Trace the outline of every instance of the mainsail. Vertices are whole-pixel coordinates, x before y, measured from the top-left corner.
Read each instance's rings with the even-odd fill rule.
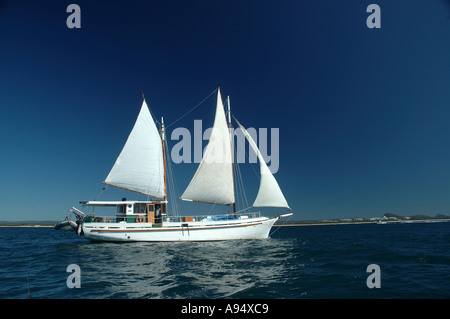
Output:
[[[134,126],[122,150],[104,183],[105,184],[132,191],[157,198],[165,198],[164,167],[161,138],[144,98],[141,109]]]
[[[208,145],[205,149],[203,157],[193,178],[181,197],[182,200],[187,200],[226,205],[232,205],[235,201],[233,185],[232,155],[231,150],[231,141],[224,110],[221,95],[219,89],[217,98],[216,113],[214,123]]]
[[[272,174],[252,137],[248,132],[235,118],[237,123],[247,139],[251,147],[256,154],[258,158],[260,165],[260,173],[261,177],[259,190],[255,200],[253,204],[254,207],[283,207],[290,208],[275,178]]]

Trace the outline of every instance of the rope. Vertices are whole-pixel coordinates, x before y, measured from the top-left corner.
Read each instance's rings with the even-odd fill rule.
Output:
[[[107,188],[106,184],[99,193],[95,199],[96,202],[98,199]]]
[[[218,88],[217,88],[212,92],[205,98],[202,101],[196,105],[191,109],[179,118],[170,124],[171,125],[166,126],[166,130],[167,129],[179,121],[190,113],[203,103],[212,95],[216,92],[217,92]]]
[[[271,236],[277,232],[282,226],[278,225],[273,225],[277,227],[277,229],[276,229],[272,231],[271,230],[270,236]],[[289,216],[286,222],[290,220],[292,217],[291,215],[290,218]]]
[[[154,121],[158,124],[160,124],[160,123],[157,119],[152,111],[151,107],[150,106],[148,102],[147,104],[147,102],[141,89],[141,93],[143,98],[146,103],[149,110]]]

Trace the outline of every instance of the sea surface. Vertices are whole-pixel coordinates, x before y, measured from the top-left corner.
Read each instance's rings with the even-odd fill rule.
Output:
[[[270,238],[266,240],[254,240],[211,242],[141,243],[93,243],[71,232],[56,231],[52,228],[36,227],[0,227],[0,299],[28,299],[130,299],[134,298],[155,299],[186,299],[207,298],[258,299],[387,298],[392,299],[403,298],[450,298],[450,222],[434,223],[388,224],[384,225],[366,224],[274,227]],[[68,288],[67,281],[72,272],[67,272],[68,265],[79,265],[80,288]],[[373,274],[366,269],[371,263],[379,266],[380,288],[368,288],[367,279]]]

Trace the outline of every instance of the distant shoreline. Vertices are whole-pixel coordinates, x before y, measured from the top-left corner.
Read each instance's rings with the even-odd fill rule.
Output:
[[[27,224],[18,222],[17,223],[13,222],[9,223],[2,223],[1,222],[0,227],[27,227],[32,228],[36,227],[53,228],[56,224],[57,223],[52,224],[44,223],[43,224],[37,223],[29,223],[31,224],[25,223]]]
[[[283,223],[273,225],[275,226],[279,226],[283,227],[288,226],[312,226],[333,225],[341,225],[364,224],[377,224],[377,221],[357,221],[335,222],[321,222],[301,222]],[[419,223],[429,223],[446,222],[450,222],[450,219],[422,219],[418,220],[393,220],[383,221],[384,224],[396,224],[400,223],[404,224]]]

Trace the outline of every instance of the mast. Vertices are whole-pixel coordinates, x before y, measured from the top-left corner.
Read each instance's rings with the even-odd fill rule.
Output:
[[[233,184],[233,188],[234,198],[236,195],[235,191],[234,165],[234,161],[233,142],[232,128],[231,119],[230,100],[230,98],[228,95],[227,98],[227,113],[228,125],[230,136],[230,143],[232,158],[231,162],[232,170]],[[233,206],[233,212],[235,215],[236,211],[236,201],[234,201]]]
[[[164,200],[167,201],[167,179],[166,164],[165,145],[165,130],[163,117],[161,117],[161,130],[162,148],[163,156],[164,174],[164,183],[165,191]]]

